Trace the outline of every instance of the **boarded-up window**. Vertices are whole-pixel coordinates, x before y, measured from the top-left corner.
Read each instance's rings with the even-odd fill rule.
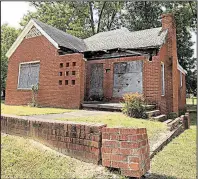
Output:
[[[39,75],[40,63],[38,62],[35,62],[31,63],[21,63],[19,66],[19,72],[18,85],[18,89],[31,89],[33,84],[34,85],[35,85],[39,83]]]
[[[162,76],[161,80],[162,88],[161,95],[164,96],[165,94],[165,70],[164,63],[162,63],[161,66],[161,78]]]

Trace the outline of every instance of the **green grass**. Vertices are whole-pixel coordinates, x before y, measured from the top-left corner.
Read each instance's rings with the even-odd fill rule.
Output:
[[[108,127],[130,127],[137,128],[135,127],[142,128],[146,128],[147,130],[148,135],[149,139],[153,141],[156,140],[161,132],[164,133],[167,129],[166,125],[160,122],[151,121],[142,119],[131,118],[121,113],[115,113],[115,114],[100,116],[94,116],[75,118],[70,119],[64,118],[60,118],[56,120],[60,120],[69,121],[81,122],[100,123],[107,124]]]
[[[52,108],[40,108],[36,107],[22,106],[16,106],[6,105],[1,103],[1,113],[3,114],[7,114],[23,116],[33,115],[50,114],[61,113],[75,111],[73,110],[68,109]]]
[[[112,178],[114,175],[118,177],[115,178],[124,178],[114,174],[108,171],[103,167],[83,162],[67,156],[62,155],[32,140],[26,139],[21,137],[6,135],[2,135],[1,140],[1,178],[55,178],[98,178]]]
[[[194,98],[186,98],[186,104],[192,105],[196,105],[197,103],[197,98],[196,97]]]
[[[195,179],[196,177],[196,125],[196,113],[190,113],[191,121],[191,128],[187,130],[178,137],[176,138],[154,157],[152,161],[151,171],[153,174],[152,179],[156,178],[169,179]]]

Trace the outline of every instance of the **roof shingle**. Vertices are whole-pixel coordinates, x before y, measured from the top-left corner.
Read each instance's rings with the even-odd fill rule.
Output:
[[[58,45],[73,50],[80,52],[86,51],[85,50],[86,48],[85,44],[83,40],[71,35],[56,28],[39,21],[40,20],[34,19],[33,19],[35,23],[41,27]]]
[[[167,31],[168,30],[162,30],[162,27],[143,30],[131,32],[128,29],[124,28],[114,30],[106,32],[102,32],[85,39],[81,39],[66,33],[56,28],[41,22],[35,19],[34,20],[52,39],[60,46],[74,50],[79,52],[94,51],[99,51],[115,49],[119,48],[120,49],[130,49],[153,48],[159,48],[164,42],[166,37]]]
[[[124,28],[125,29],[119,29],[111,31],[99,33],[86,39],[84,39],[84,41],[86,45],[87,46],[86,51],[94,51],[107,50],[119,48],[124,49],[136,49],[143,48],[156,47],[160,47],[164,42],[167,32],[167,30],[162,31],[162,27],[158,27],[160,28],[155,28],[138,31],[131,32]]]

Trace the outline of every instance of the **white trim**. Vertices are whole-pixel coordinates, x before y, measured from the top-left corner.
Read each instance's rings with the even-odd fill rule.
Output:
[[[183,76],[181,70],[180,72],[180,87],[184,86],[183,85]]]
[[[22,64],[30,64],[39,63],[40,65],[40,60],[36,61],[23,62],[19,63],[19,68],[18,77],[17,90],[31,90],[31,88],[19,88],[19,83],[20,73],[20,69]]]
[[[33,19],[31,19],[24,29],[13,44],[12,44],[11,48],[7,51],[6,55],[8,58],[13,54],[16,49],[20,44],[23,40],[24,38],[32,27],[35,26],[41,33],[43,35],[58,49],[59,48],[58,45],[46,32],[37,24],[36,23]]]
[[[180,66],[179,62],[177,62],[177,69],[181,72],[186,75],[187,73],[187,71],[183,69],[181,65]]]
[[[163,69],[163,72],[161,77],[162,79],[161,78],[162,82],[162,87],[161,92],[161,96],[165,96],[165,66],[163,62],[161,62],[161,69],[162,67],[161,72]]]
[[[20,64],[25,64],[32,63],[30,64],[35,63],[40,63],[40,60],[36,61],[21,62]]]

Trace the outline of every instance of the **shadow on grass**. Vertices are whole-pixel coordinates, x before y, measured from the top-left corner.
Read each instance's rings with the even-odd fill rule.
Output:
[[[190,112],[190,117],[191,125],[194,126],[192,125],[197,125],[197,112]]]
[[[140,179],[145,179],[143,178],[148,179],[178,179],[178,178],[171,176],[164,175],[160,175],[155,173],[153,173],[148,176],[142,178]]]

